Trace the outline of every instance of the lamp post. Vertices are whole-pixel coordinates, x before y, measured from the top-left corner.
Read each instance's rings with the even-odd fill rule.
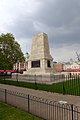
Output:
[[[5,67],[5,63],[6,59],[5,52],[6,46],[9,44],[5,43],[0,43],[0,47],[2,50],[2,52],[4,56],[4,81],[5,79],[6,72]],[[3,50],[4,50],[4,51],[3,52]]]

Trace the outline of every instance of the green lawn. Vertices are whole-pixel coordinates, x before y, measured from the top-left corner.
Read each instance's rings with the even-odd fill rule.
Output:
[[[55,83],[50,85],[48,84],[42,84],[36,83],[35,85],[35,83],[21,82],[14,81],[10,80],[0,80],[0,83],[3,84],[7,84],[17,86],[29,88],[34,89],[42,90],[54,92],[60,93],[67,94],[77,95],[80,96],[80,78],[75,78],[77,79],[69,80],[68,80],[64,82]]]
[[[0,120],[42,120],[39,118],[34,116],[19,109],[11,106],[4,103],[0,102]]]

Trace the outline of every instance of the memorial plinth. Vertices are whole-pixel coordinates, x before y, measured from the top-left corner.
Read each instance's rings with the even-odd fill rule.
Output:
[[[34,35],[32,39],[32,41],[31,54],[27,62],[28,64],[28,68],[26,73],[29,74],[48,74],[53,73],[53,59],[51,55],[50,54],[49,47],[48,38],[47,34],[43,33],[39,33],[41,34]]]

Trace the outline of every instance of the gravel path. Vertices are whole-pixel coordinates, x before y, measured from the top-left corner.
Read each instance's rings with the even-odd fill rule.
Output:
[[[80,96],[64,95],[56,93],[46,92],[47,91],[35,90],[26,88],[13,86],[9,85],[0,84],[0,88],[9,89],[7,90],[17,91],[18,92],[27,94],[32,95],[34,96],[43,98],[48,99],[55,101],[67,101],[67,103],[72,104],[79,106],[80,106]]]

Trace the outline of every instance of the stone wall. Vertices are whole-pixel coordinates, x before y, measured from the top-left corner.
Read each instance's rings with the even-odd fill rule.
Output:
[[[17,81],[31,82],[36,83],[34,82],[39,83],[43,83],[50,84],[60,82],[66,79],[63,78],[63,75],[55,75],[51,74],[39,75],[29,75],[25,74],[27,75],[17,74],[16,75],[12,75],[12,79],[16,81],[19,80]]]

